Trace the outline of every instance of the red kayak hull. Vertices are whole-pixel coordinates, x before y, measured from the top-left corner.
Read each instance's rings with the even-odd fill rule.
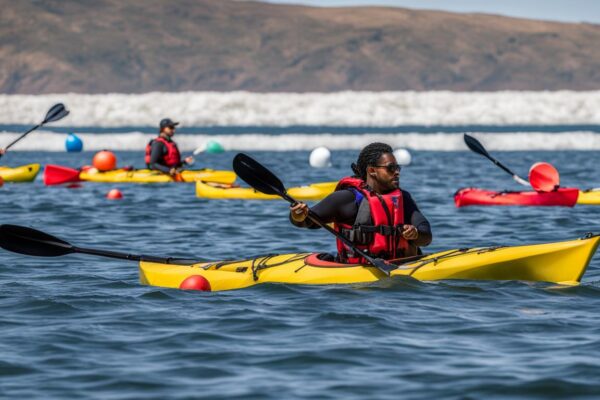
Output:
[[[573,188],[560,188],[554,191],[548,192],[537,192],[533,191],[527,192],[498,192],[475,188],[465,188],[457,191],[454,197],[456,207],[461,207],[478,205],[483,206],[557,206],[572,207],[576,204],[579,192],[579,189]]]

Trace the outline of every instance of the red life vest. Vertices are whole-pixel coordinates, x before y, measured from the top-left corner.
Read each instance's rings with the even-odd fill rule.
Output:
[[[150,164],[151,150],[152,145],[154,141],[158,141],[162,143],[166,146],[167,150],[167,154],[162,157],[161,164],[171,168],[180,166],[181,162],[181,158],[180,153],[177,146],[175,142],[167,140],[159,136],[148,143],[146,147],[145,157],[145,161],[148,166]]]
[[[335,223],[333,228],[352,241],[355,246],[372,256],[388,260],[408,256],[409,242],[401,236],[404,223],[404,212],[402,192],[398,189],[383,195],[373,192],[362,179],[351,177],[345,177],[338,183],[336,190],[351,188],[359,192],[364,196],[359,205],[359,210],[354,225]],[[338,256],[341,262],[348,263],[365,263],[365,261],[342,241],[337,239]]]

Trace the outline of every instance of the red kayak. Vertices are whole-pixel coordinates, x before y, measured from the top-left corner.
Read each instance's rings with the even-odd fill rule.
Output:
[[[460,207],[479,205],[530,206],[559,206],[572,207],[576,204],[579,192],[579,189],[573,188],[559,188],[553,191],[547,192],[539,192],[535,191],[523,192],[498,192],[475,188],[465,188],[457,191],[454,196],[455,206]]]

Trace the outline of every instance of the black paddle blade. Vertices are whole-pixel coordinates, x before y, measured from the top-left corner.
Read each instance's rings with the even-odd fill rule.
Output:
[[[475,152],[489,158],[490,156],[486,149],[483,146],[478,140],[471,136],[467,134],[464,134],[464,140],[466,144],[469,148],[470,149]]]
[[[243,153],[238,153],[233,160],[233,168],[237,175],[244,181],[258,191],[267,194],[285,196],[286,190],[283,184],[278,177],[257,161]]]
[[[46,257],[55,257],[73,253],[73,246],[67,242],[45,233],[31,228],[15,225],[4,224],[0,226],[0,247],[9,251],[27,255]]]
[[[69,112],[62,103],[58,103],[51,107],[49,111],[48,111],[44,120],[41,124],[45,124],[51,122],[57,121],[63,118],[69,114]]]

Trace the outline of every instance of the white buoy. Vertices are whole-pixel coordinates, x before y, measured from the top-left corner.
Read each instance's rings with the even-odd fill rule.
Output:
[[[312,167],[317,168],[322,168],[331,167],[331,154],[330,150],[325,147],[316,147],[311,153],[309,158],[309,162]]]
[[[402,166],[406,166],[410,164],[412,159],[410,152],[406,149],[402,148],[395,149],[393,153],[395,157],[398,164]]]

